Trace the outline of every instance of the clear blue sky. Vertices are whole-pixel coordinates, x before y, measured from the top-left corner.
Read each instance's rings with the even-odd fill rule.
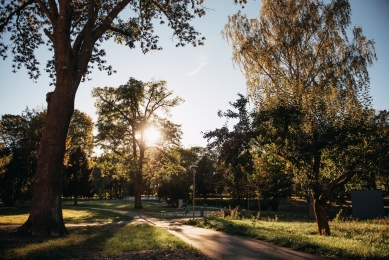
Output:
[[[238,68],[234,68],[231,60],[232,50],[221,37],[221,32],[227,21],[227,17],[241,9],[233,4],[233,0],[206,0],[205,5],[211,9],[206,16],[195,20],[194,25],[207,39],[204,46],[195,48],[189,45],[183,48],[176,48],[169,29],[164,28],[156,30],[159,35],[163,50],[142,55],[140,48],[130,50],[124,46],[108,43],[104,45],[107,52],[107,60],[119,73],[107,77],[106,73],[97,71],[92,74],[92,81],[81,83],[77,94],[75,108],[87,113],[96,121],[94,102],[90,94],[93,87],[116,86],[126,83],[130,76],[142,81],[159,80],[167,80],[168,88],[185,100],[183,104],[173,110],[171,119],[174,123],[181,124],[184,133],[183,144],[187,147],[196,145],[205,146],[206,141],[199,132],[219,128],[224,124],[224,119],[217,118],[217,111],[229,108],[228,102],[237,100],[237,93],[246,94],[245,78]],[[352,8],[352,24],[361,25],[368,39],[374,39],[378,59],[369,70],[371,81],[371,94],[373,98],[373,107],[377,109],[389,109],[389,48],[389,0],[349,0]],[[11,58],[0,62],[1,75],[0,94],[0,115],[7,114],[20,114],[26,107],[33,108],[40,106],[46,106],[45,99],[46,93],[53,90],[46,75],[42,71],[42,76],[36,84],[30,80],[25,70],[21,70],[15,74],[11,72]],[[243,11],[253,18],[259,15],[261,2],[251,0]],[[49,54],[42,47],[42,66]]]

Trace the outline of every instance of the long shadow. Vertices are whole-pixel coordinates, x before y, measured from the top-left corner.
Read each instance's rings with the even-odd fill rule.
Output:
[[[0,259],[64,259],[78,257],[86,257],[101,252],[101,250],[107,242],[111,238],[125,226],[122,225],[108,225],[104,226],[88,227],[69,228],[70,235],[62,237],[54,237],[50,236],[46,237],[38,237],[34,236],[17,234],[14,230],[0,230],[0,251],[4,253],[0,254]]]

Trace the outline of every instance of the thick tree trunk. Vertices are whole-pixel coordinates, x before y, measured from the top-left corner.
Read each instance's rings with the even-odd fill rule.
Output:
[[[319,235],[323,235],[330,236],[331,234],[327,216],[326,212],[327,208],[326,201],[322,199],[321,201],[316,194],[312,194],[314,204],[314,208],[317,226],[318,228],[318,233]]]
[[[63,162],[66,145],[67,134],[70,122],[74,109],[74,103],[75,97],[82,75],[85,71],[90,57],[77,62],[78,68],[75,67],[70,35],[72,14],[71,1],[58,1],[60,14],[57,16],[53,15],[52,20],[54,24],[52,33],[45,31],[46,35],[48,35],[54,46],[54,53],[56,77],[56,86],[54,92],[48,93],[47,98],[48,107],[40,144],[38,152],[38,162],[37,169],[34,180],[33,195],[29,218],[19,229],[20,232],[26,232],[36,235],[66,235],[68,232],[64,224],[62,212],[61,194],[62,192],[62,179]]]
[[[69,234],[63,222],[61,197],[62,189],[62,178],[63,160],[67,133],[70,121],[74,108],[74,99],[75,95],[65,90],[68,88],[59,88],[57,84],[56,91],[47,94],[48,109],[41,141],[38,153],[38,163],[37,170],[34,181],[33,194],[30,213],[28,220],[19,228],[19,232],[27,232],[36,235],[54,235],[56,236]]]

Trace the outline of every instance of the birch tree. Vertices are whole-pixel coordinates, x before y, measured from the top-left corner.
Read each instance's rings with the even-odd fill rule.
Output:
[[[346,162],[342,170],[332,172],[330,176],[323,175],[323,155],[337,149],[352,151],[351,146],[355,147],[358,125],[362,124],[366,109],[370,106],[371,100],[369,93],[369,75],[367,69],[376,58],[373,41],[365,38],[360,27],[356,26],[351,29],[351,9],[348,0],[333,0],[327,4],[321,0],[263,0],[260,15],[257,19],[249,19],[239,12],[229,18],[222,34],[233,49],[233,61],[240,67],[246,78],[249,93],[258,113],[257,124],[263,131],[262,146],[272,142],[278,145],[279,154],[290,161],[306,178],[312,194],[319,234],[331,235],[326,214],[326,202],[330,193],[336,188],[345,184],[355,173],[355,163],[351,160]],[[355,131],[352,139],[348,138],[348,133]],[[355,158],[349,154],[343,158]]]

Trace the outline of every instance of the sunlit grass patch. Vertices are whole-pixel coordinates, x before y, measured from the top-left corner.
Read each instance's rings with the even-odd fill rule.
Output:
[[[343,259],[389,259],[389,218],[369,221],[334,221],[330,222],[332,236],[318,236],[316,223],[295,221],[288,222],[251,219],[234,220],[215,217],[197,219],[195,225],[226,232],[232,234],[246,236],[265,241],[297,250],[325,256]]]
[[[103,250],[103,255],[110,255],[115,253],[115,251],[125,252],[127,251],[142,250],[146,250],[159,248],[168,249],[190,249],[189,245],[184,242],[167,231],[166,230],[149,225],[145,224],[138,224],[136,225],[132,225],[130,229],[122,229],[117,232],[114,236],[108,239]]]
[[[86,209],[68,209],[64,208],[63,211],[63,215],[65,224],[100,222],[105,222],[122,221],[131,220],[131,217],[107,211],[96,210]],[[0,216],[0,224],[22,224],[28,219],[29,213],[29,209],[27,208],[18,209],[8,208],[2,208]]]
[[[83,209],[63,209],[63,215],[65,224],[66,223],[83,223],[102,222],[127,221],[132,219],[131,217],[119,214],[113,212],[97,210]]]
[[[70,235],[60,238],[41,238],[19,237],[14,234],[9,235],[8,231],[0,230],[0,251],[4,253],[0,254],[0,259],[68,259],[74,257],[84,257],[99,254],[97,255],[107,256],[124,252],[128,252],[136,250],[153,249],[191,249],[190,246],[165,230],[157,227],[144,224],[138,225],[130,224],[125,226],[121,225],[110,225],[97,227],[69,228]]]

